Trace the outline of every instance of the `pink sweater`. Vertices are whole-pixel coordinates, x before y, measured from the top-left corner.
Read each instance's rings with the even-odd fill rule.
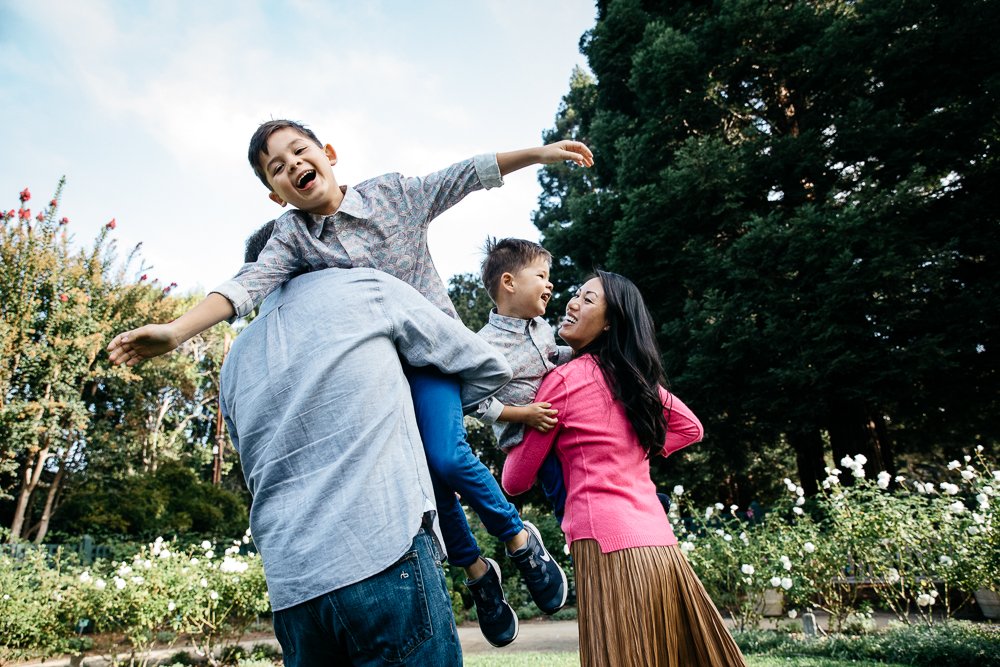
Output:
[[[529,428],[521,445],[513,448],[507,456],[502,475],[502,487],[513,496],[531,489],[544,458],[553,447],[562,466],[567,492],[566,507],[562,527],[569,543],[581,539],[595,539],[604,553],[639,546],[667,546],[676,544],[677,540],[658,500],[655,487],[650,477],[650,465],[621,404],[614,400],[599,368],[591,355],[585,355],[551,371],[545,378],[535,400],[549,402],[558,412],[558,426],[544,434]],[[666,406],[668,428],[663,455],[667,455],[701,439],[703,433],[700,421],[680,400],[661,388],[660,392]]]

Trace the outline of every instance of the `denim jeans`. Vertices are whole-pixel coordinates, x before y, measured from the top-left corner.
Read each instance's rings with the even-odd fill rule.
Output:
[[[413,541],[411,548],[399,561],[380,573],[361,581],[273,614],[274,631],[282,649],[285,667],[358,666],[403,665],[437,667],[461,666],[462,655],[444,575],[437,559],[438,550],[429,534],[422,528]]]
[[[472,451],[466,440],[458,377],[444,375],[434,367],[411,367],[404,365],[404,370],[409,381],[417,420],[435,493],[440,527],[451,564],[464,568],[477,560],[480,551],[468,525],[465,514],[455,493],[477,514],[489,534],[505,543],[522,531],[523,525],[517,510],[504,495],[493,475]]]

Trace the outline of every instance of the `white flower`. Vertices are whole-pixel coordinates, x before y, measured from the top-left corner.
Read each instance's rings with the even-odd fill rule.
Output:
[[[106,583],[103,579],[99,578],[94,581],[94,586],[99,590],[104,590],[106,587]]]
[[[993,496],[995,492],[992,486],[988,485],[986,485],[982,487],[982,493],[983,493],[988,496]]]
[[[684,492],[684,487],[681,485],[676,485],[673,489],[673,495],[676,496],[682,496]]]
[[[135,576],[131,578],[131,581],[136,584],[140,584],[144,583],[145,579],[141,576]]]
[[[803,487],[799,486],[796,486],[794,490],[795,494],[800,497],[804,496],[804,491]]]
[[[799,496],[796,500],[796,506],[800,506],[805,504],[805,499],[803,496]]]
[[[737,504],[733,504],[729,506],[730,512],[734,513],[738,510],[738,506]]]
[[[207,540],[204,540],[201,544],[201,548],[205,550],[209,550],[212,546],[211,542]]]
[[[226,557],[221,564],[219,570],[225,573],[241,573],[246,571],[248,567],[248,563],[228,557]]]
[[[199,582],[200,586],[207,589],[208,583],[206,578],[201,578]]]
[[[197,557],[191,557],[190,562],[191,565],[198,565],[200,561],[199,560]]]
[[[741,567],[741,572],[746,575],[754,575],[755,569],[752,565],[748,564],[743,564]]]
[[[782,581],[783,580],[779,577],[775,576],[770,579],[770,583],[772,587],[776,588],[780,586]]]
[[[984,515],[973,512],[972,517],[976,524],[982,525],[985,521],[985,517]]]
[[[954,484],[944,482],[939,484],[939,488],[940,488],[948,495],[954,495],[958,494],[960,490],[958,486]]]
[[[160,559],[169,559],[172,555],[170,551],[169,550],[164,548],[160,551],[158,555]]]
[[[12,597],[8,594],[4,594],[2,597],[3,600],[10,600],[11,598]]]
[[[971,456],[969,455],[965,455],[963,458],[966,463],[970,462],[971,460]]]
[[[694,550],[695,546],[692,542],[688,541],[684,541],[686,542],[681,543],[680,548],[685,554],[689,553]]]
[[[1000,482],[1000,470],[994,470],[993,472],[992,470],[992,475],[995,481]]]
[[[80,574],[79,579],[80,583],[88,583],[92,581],[92,577],[88,571],[85,571]]]
[[[953,564],[953,560],[947,555],[942,555],[939,559],[939,564],[946,566],[949,566]]]
[[[789,590],[793,585],[792,579],[788,577],[783,577],[780,582],[781,587],[785,590]]]
[[[723,536],[724,541],[728,542],[732,541],[732,536],[729,534],[727,534]]]
[[[786,571],[790,571],[792,568],[792,562],[788,557],[783,555],[779,559],[783,567]]]
[[[901,475],[897,475],[894,479],[896,483],[902,483],[904,482],[906,478],[905,477]]]
[[[984,508],[989,505],[989,500],[988,496],[984,493],[979,493],[981,494],[977,494],[976,499],[980,506]]]
[[[956,501],[947,507],[950,511],[956,514],[962,514],[966,509],[965,505],[960,501]]]
[[[796,485],[787,477],[783,479],[783,482],[786,486],[790,492],[794,492],[796,487]]]
[[[839,477],[833,475],[829,475],[824,481],[824,485],[830,486],[839,484]]]
[[[860,479],[864,479],[866,475],[864,468],[861,466],[856,466],[852,472],[853,476]]]
[[[212,590],[212,592],[211,590],[209,596],[212,600],[216,600],[220,597],[216,591]]]
[[[894,584],[899,582],[901,577],[899,571],[895,568],[889,568],[888,573],[886,579],[890,584]]]
[[[885,471],[881,471],[877,477],[877,485],[882,489],[887,489],[891,480],[891,475]]]
[[[855,466],[862,466],[868,462],[867,458],[862,454],[857,454],[855,457]]]
[[[797,506],[796,506],[792,508],[794,513],[798,515],[804,515],[804,511],[801,507]]]
[[[249,536],[245,536],[241,539],[244,544],[248,544],[250,542],[250,538]]]
[[[132,568],[127,565],[123,565],[118,569],[117,573],[119,577],[123,578],[128,575],[132,573]]]
[[[116,576],[113,580],[116,589],[121,590],[126,587],[126,581],[121,578]]]
[[[984,449],[982,445],[976,445],[978,446],[974,449],[977,453],[981,453],[983,450]]]
[[[968,470],[962,470],[961,475],[964,480],[969,481],[973,480],[976,476],[974,471],[966,469]]]
[[[716,502],[714,506],[716,510],[722,511],[725,507],[722,502],[720,502]]]
[[[917,598],[917,602],[918,606],[923,607],[933,605],[934,601],[934,597],[925,593],[921,593]]]
[[[152,562],[148,559],[147,559],[143,561],[142,565],[144,569],[148,570],[152,568]]]
[[[719,536],[723,536],[725,533],[725,531],[724,530],[720,528],[715,530],[715,534]]]
[[[952,460],[954,461],[949,462],[947,466],[948,471],[949,470],[953,470],[957,469],[961,467],[961,463],[956,460]]]
[[[176,608],[176,603],[173,601],[169,601],[167,607],[169,612],[170,611],[174,611]]]
[[[214,556],[214,551],[210,549],[206,551],[204,555],[206,559],[212,559]]]
[[[707,507],[705,511],[705,519],[706,521],[711,518],[712,515],[714,511],[714,507]]]
[[[797,618],[798,613],[796,609],[792,609],[787,612],[787,615],[789,619],[793,619]]]
[[[980,529],[975,525],[971,525],[967,528],[967,532],[971,535],[977,535],[980,533]]]
[[[739,536],[741,540],[745,545],[749,545],[749,539],[746,533],[747,532],[741,532],[740,536]]]
[[[845,468],[854,468],[854,460],[849,456],[844,456],[840,462],[841,466]]]
[[[806,542],[805,544],[804,542],[803,548],[806,553],[814,553],[816,548],[814,544],[810,542]]]
[[[925,486],[922,482],[918,481],[914,481],[914,487],[918,492],[922,494],[927,493],[926,489],[925,491]]]

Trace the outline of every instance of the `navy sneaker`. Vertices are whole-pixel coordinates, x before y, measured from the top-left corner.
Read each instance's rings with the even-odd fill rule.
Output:
[[[546,549],[537,527],[525,520],[523,524],[528,533],[527,545],[512,553],[508,553],[519,569],[533,600],[540,610],[547,614],[553,614],[564,606],[566,602],[568,589],[566,576],[562,569]]]
[[[518,633],[518,619],[512,607],[507,603],[501,584],[501,578],[498,564],[490,558],[483,558],[489,569],[486,574],[472,581],[467,580],[466,584],[472,594],[481,631],[488,642],[495,647],[503,647],[514,641]]]

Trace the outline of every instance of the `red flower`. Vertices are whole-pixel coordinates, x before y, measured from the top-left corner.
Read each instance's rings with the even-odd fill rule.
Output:
[[[29,189],[25,188],[20,194],[20,202],[24,203],[30,200],[31,196]]]
[[[6,213],[5,217],[9,219],[14,217],[16,214],[15,210],[11,209]]]
[[[26,220],[30,219],[30,209],[22,209],[24,208],[18,210],[18,216],[20,220]]]
[[[36,220],[39,222],[43,222],[44,220],[44,215],[41,213],[40,213],[36,216]]]
[[[59,300],[63,302],[67,302],[70,298],[65,294],[60,294],[58,298],[59,298]]]
[[[163,288],[162,292],[164,293],[162,294],[167,294],[170,292],[171,288],[169,286],[164,288]]]
[[[169,286],[171,288],[175,288],[177,287],[177,283],[175,282],[171,282]]]
[[[50,206],[52,207],[56,207],[58,202],[57,201],[56,199],[52,199],[50,202]]]
[[[60,225],[65,225],[69,224],[70,221],[68,217],[63,217],[59,222]]]
[[[140,281],[144,281],[147,280],[147,274],[144,274],[140,277]]]
[[[114,230],[116,227],[116,221],[113,217],[106,225],[106,228],[110,230]]]

